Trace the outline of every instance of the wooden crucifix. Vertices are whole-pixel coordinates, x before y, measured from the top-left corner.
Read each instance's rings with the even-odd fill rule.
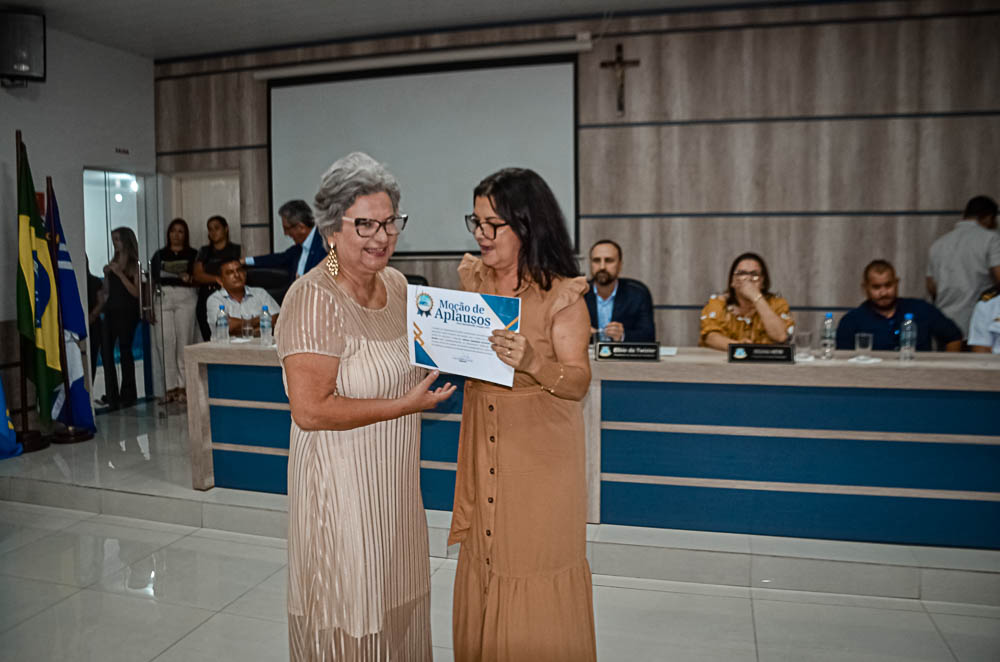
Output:
[[[600,68],[614,68],[614,72],[617,80],[617,116],[623,116],[625,111],[625,74],[626,68],[639,66],[640,62],[638,59],[625,60],[623,57],[623,48],[620,42],[615,49],[615,59],[601,62]]]

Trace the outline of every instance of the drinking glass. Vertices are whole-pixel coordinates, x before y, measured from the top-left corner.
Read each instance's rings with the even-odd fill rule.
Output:
[[[242,314],[242,338],[248,340],[252,339],[254,335],[253,328],[253,316],[246,313]]]
[[[801,361],[807,361],[813,358],[812,354],[813,332],[808,330],[796,330],[794,334],[793,341],[795,348],[795,359]]]
[[[873,342],[873,334],[866,332],[860,332],[855,334],[855,349],[856,357],[860,360],[866,360],[872,357],[868,356],[872,350]]]

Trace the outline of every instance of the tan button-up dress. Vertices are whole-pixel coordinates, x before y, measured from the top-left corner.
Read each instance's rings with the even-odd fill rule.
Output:
[[[462,542],[455,581],[453,621],[455,662],[485,661],[584,662],[596,659],[591,574],[586,557],[586,509],[585,442],[581,403],[551,395],[526,373],[516,372],[513,389],[469,379],[466,383],[459,447],[455,500],[449,543]],[[547,292],[531,281],[517,294],[521,300],[521,332],[547,361],[556,361],[551,335],[552,318],[559,311],[582,298],[587,286],[584,278],[556,280]],[[458,270],[465,290],[496,294],[492,271],[468,254]]]

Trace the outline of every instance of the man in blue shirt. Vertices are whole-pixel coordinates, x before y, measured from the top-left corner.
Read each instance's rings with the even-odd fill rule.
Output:
[[[898,350],[900,328],[906,313],[912,313],[917,327],[917,351],[933,351],[932,338],[947,351],[961,351],[962,332],[956,324],[944,315],[933,305],[920,299],[898,297],[898,280],[892,265],[884,260],[874,260],[865,267],[862,287],[868,298],[861,305],[845,314],[838,325],[836,341],[838,349],[855,349],[855,333],[866,332],[873,334],[873,350],[890,351]]]
[[[304,200],[294,200],[284,203],[277,212],[281,218],[284,234],[295,242],[293,246],[281,253],[245,258],[242,262],[248,266],[283,269],[287,271],[290,282],[307,272],[322,261],[327,253],[323,239],[316,230],[311,209]]]
[[[647,287],[639,281],[626,278],[619,278],[622,262],[621,248],[615,241],[605,239],[595,243],[590,252],[592,280],[588,291],[584,296],[590,315],[592,333],[600,332],[604,338],[617,342],[654,342],[656,337],[651,295]]]

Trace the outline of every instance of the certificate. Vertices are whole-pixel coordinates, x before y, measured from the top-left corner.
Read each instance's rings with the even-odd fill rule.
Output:
[[[520,299],[516,298],[415,285],[408,285],[407,322],[410,362],[414,365],[508,386],[513,384],[514,368],[502,362],[491,347],[490,339],[493,329],[519,330],[520,314]]]

